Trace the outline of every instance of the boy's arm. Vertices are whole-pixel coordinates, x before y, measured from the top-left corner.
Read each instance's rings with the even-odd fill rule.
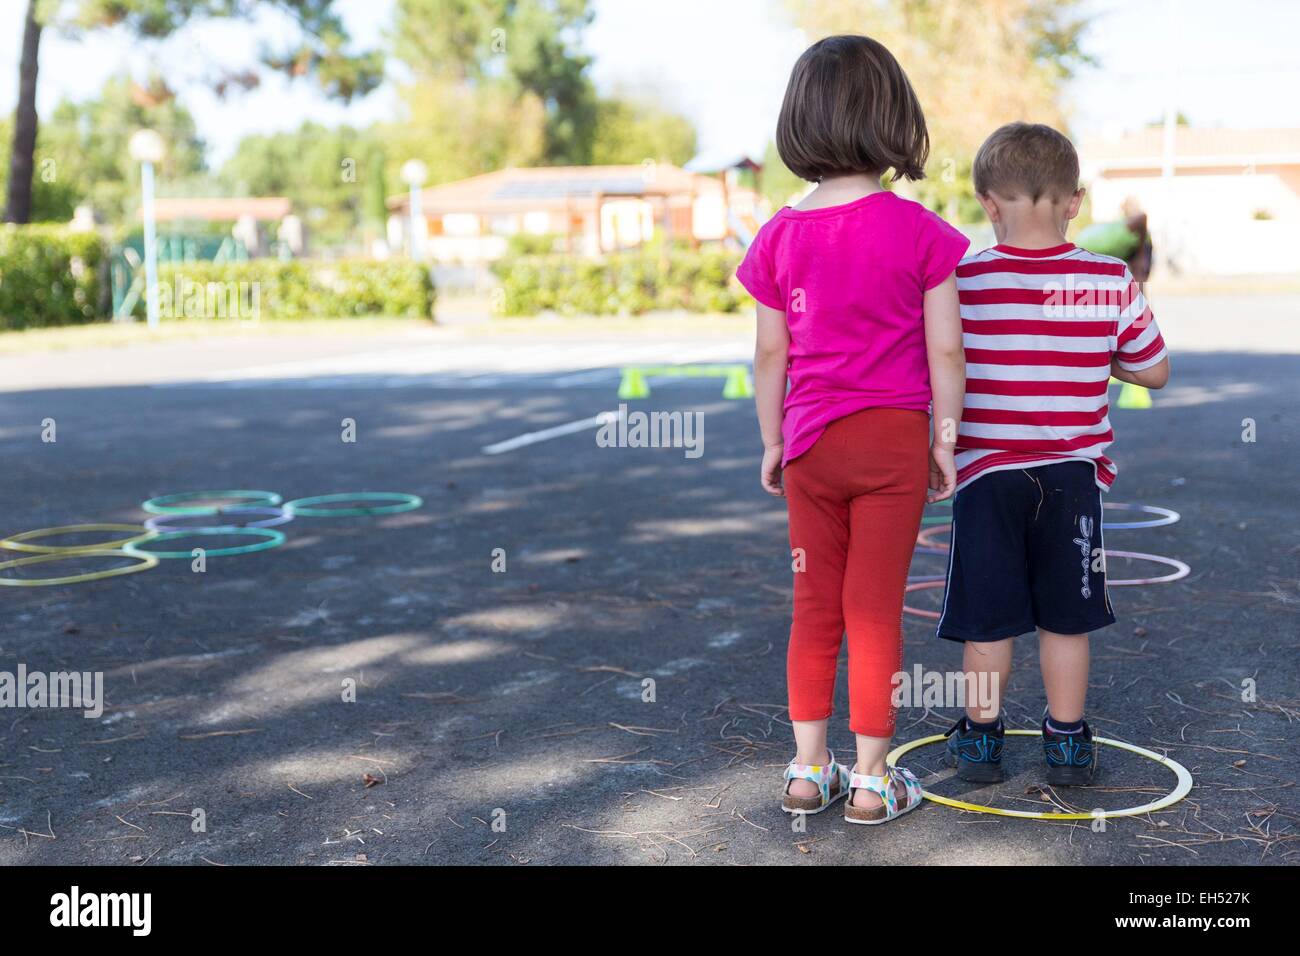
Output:
[[[1170,372],[1170,363],[1167,355],[1160,362],[1139,371],[1131,371],[1123,369],[1117,357],[1112,357],[1111,364],[1111,376],[1119,381],[1139,385],[1151,389],[1162,389],[1167,383]]]
[[[1110,361],[1111,376],[1120,381],[1155,389],[1163,388],[1169,379],[1170,366],[1167,349],[1153,314],[1140,286],[1126,266],[1123,277],[1127,285],[1127,299],[1120,314],[1115,348]]]
[[[764,447],[764,452],[760,479],[763,489],[776,496],[784,496],[780,467],[784,449],[782,430],[787,382],[789,333],[784,312],[757,303],[757,330],[754,363],[754,385],[756,406]]]
[[[924,316],[926,344],[933,403],[933,440],[931,448],[930,502],[951,498],[956,486],[954,451],[964,403],[965,379],[965,363],[958,291],[954,273],[941,283],[924,293]]]

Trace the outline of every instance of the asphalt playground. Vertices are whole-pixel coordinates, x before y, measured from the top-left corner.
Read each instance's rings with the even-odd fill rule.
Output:
[[[751,403],[722,398],[721,380],[657,381],[633,409],[703,413],[704,453],[692,459],[679,448],[599,448],[593,427],[489,455],[484,447],[615,409],[621,363],[739,359],[736,340],[642,336],[595,351],[532,338],[425,342],[190,342],[80,354],[0,358],[4,533],[90,522],[140,523],[145,498],[200,489],[267,489],[290,497],[387,490],[421,496],[421,509],[379,517],[298,518],[282,527],[288,540],[272,551],[209,559],[202,573],[175,559],[144,572],[69,586],[0,588],[0,670],[102,672],[105,710],[93,720],[70,708],[0,709],[0,864],[701,864],[934,863],[1283,864],[1297,861],[1300,692],[1295,473],[1300,355],[1229,349],[1174,354],[1174,380],[1148,410],[1112,410],[1120,477],[1110,500],[1173,508],[1182,520],[1166,527],[1109,532],[1107,547],[1168,556],[1191,567],[1176,583],[1114,589],[1119,623],[1094,637],[1089,716],[1098,733],[1167,755],[1191,772],[1193,790],[1172,808],[1136,817],[1060,822],[1005,818],[932,804],[885,828],[851,827],[829,812],[796,831],[778,808],[781,769],[791,755],[782,663],[792,597],[784,509],[757,487],[757,429]],[[1046,790],[1036,740],[1016,738],[1005,784],[972,789],[943,773],[937,746],[915,750],[905,759],[935,793],[972,803],[1035,812],[1114,810],[1154,801],[1176,784],[1170,770],[1138,755],[1107,747],[1096,787]],[[1044,704],[1032,641],[1024,639],[1007,697],[1009,725],[1035,729]],[[930,620],[905,616],[906,666],[955,671],[961,650],[934,637]],[[957,712],[916,706],[900,711],[899,742],[942,732]],[[1160,576],[1167,567],[1114,559],[1111,577]],[[842,685],[831,745],[850,751]],[[60,562],[62,573],[105,568],[105,558]],[[918,555],[914,574],[941,573],[942,557]],[[917,610],[938,608],[940,590],[909,595]],[[11,578],[51,573],[33,565],[0,571]],[[343,420],[355,421],[356,442],[340,440]]]

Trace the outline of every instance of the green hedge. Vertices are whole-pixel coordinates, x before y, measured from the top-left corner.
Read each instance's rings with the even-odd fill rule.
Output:
[[[264,259],[220,264],[201,262],[159,266],[159,280],[163,320],[237,318],[297,319],[361,316],[431,317],[436,293],[427,267],[408,261],[341,260],[333,262]],[[136,303],[135,314],[145,315],[144,299]]]
[[[431,317],[435,294],[428,268],[408,261],[343,260],[336,262],[262,260],[217,265],[211,261],[159,266],[163,318],[289,318],[366,316]],[[95,233],[73,232],[64,226],[44,225],[0,225],[0,329],[38,328],[108,320],[110,316],[106,242]],[[135,306],[135,314],[143,317],[147,308],[142,296]]]
[[[493,265],[493,271],[501,281],[500,309],[505,315],[516,316],[551,311],[566,315],[635,315],[654,310],[683,310],[695,312],[734,312],[749,299],[742,289],[730,281],[741,254],[721,248],[705,248],[697,250],[671,250],[618,253],[595,259],[558,255],[506,257]]]
[[[65,225],[0,225],[0,329],[25,329],[93,322],[107,315],[106,247],[96,233],[72,232]]]

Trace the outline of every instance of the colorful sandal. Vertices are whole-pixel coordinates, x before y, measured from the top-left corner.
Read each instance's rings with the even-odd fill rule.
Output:
[[[789,814],[816,814],[826,809],[848,793],[849,775],[848,769],[837,763],[832,752],[828,750],[829,762],[824,765],[800,765],[792,760],[785,770],[784,777],[786,782],[783,790],[782,809]],[[789,794],[790,782],[796,779],[808,780],[818,786],[820,793],[814,797],[797,797]]]
[[[922,801],[922,788],[916,777],[905,768],[896,766],[888,769],[885,775],[880,776],[851,773],[849,788],[850,799],[845,808],[845,821],[852,824],[875,825],[890,821],[918,807]],[[881,796],[882,804],[864,809],[852,804],[852,792],[858,789],[864,789]],[[897,781],[903,785],[903,803],[899,804],[894,785]]]

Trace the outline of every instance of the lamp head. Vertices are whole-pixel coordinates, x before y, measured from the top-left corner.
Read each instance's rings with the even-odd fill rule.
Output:
[[[136,162],[157,164],[161,162],[165,155],[165,145],[160,134],[150,129],[140,129],[131,136],[128,143],[128,149],[131,156]]]
[[[411,187],[418,187],[426,181],[428,173],[426,165],[418,159],[410,159],[403,164],[400,170],[400,174],[402,181]]]

